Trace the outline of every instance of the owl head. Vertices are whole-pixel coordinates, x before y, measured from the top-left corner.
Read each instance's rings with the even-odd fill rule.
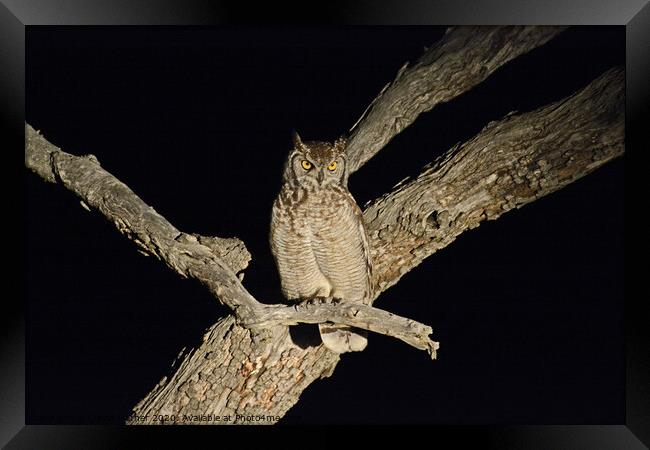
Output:
[[[333,143],[318,141],[303,141],[296,131],[292,132],[293,147],[286,162],[284,174],[284,181],[321,188],[330,185],[347,185],[347,164],[345,152],[346,140],[343,136]]]

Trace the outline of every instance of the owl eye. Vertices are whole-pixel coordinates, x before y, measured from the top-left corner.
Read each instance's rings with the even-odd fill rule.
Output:
[[[335,161],[334,161],[329,164],[328,169],[329,171],[333,171],[335,170],[337,166],[337,162]]]
[[[306,160],[302,160],[301,163],[302,168],[305,170],[309,170],[312,168],[312,164],[308,161]]]

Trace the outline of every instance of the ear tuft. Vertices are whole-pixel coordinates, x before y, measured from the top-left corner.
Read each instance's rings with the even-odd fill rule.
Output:
[[[294,128],[291,133],[293,143],[295,147],[299,147],[298,148],[303,146],[303,142],[302,142],[301,138],[298,133]]]

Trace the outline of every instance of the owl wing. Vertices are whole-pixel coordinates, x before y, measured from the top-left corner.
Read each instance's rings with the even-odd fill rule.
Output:
[[[363,213],[352,197],[351,199],[355,213],[358,219],[358,231],[361,238],[363,251],[363,258],[365,262],[366,276],[368,285],[367,288],[367,296],[364,300],[364,304],[370,304],[374,298],[372,286],[372,274],[373,270],[369,240],[364,220],[363,219]]]
[[[322,223],[317,226],[312,225],[312,233],[311,246],[320,270],[329,281],[332,287],[332,295],[347,301],[357,301],[369,304],[372,299],[372,289],[371,285],[372,271],[369,243],[361,211],[349,192],[341,190],[341,196],[342,204],[338,204],[335,212],[324,219]]]
[[[294,300],[309,298],[319,295],[326,296],[330,289],[329,282],[321,272],[312,249],[312,241],[310,229],[291,209],[291,205],[280,200],[274,203],[270,231],[270,241],[271,249],[275,259],[281,281],[282,292],[287,299]]]

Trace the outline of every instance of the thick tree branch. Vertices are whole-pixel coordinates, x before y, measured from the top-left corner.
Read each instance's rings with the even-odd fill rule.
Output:
[[[183,277],[192,277],[201,281],[225,304],[235,310],[242,307],[252,309],[256,307],[257,302],[241,285],[235,273],[243,270],[250,260],[250,255],[242,241],[235,238],[227,239],[186,234],[181,232],[142,200],[127,186],[101,167],[96,157],[90,155],[79,157],[64,152],[50,143],[30,126],[26,125],[25,165],[49,182],[59,182],[78,196],[82,203],[98,210],[146,254],[155,256]]]
[[[617,68],[608,71],[573,96],[525,114],[507,116],[503,120],[490,123],[473,139],[452,149],[413,180],[400,183],[393,191],[376,200],[365,208],[364,215],[368,228],[377,276],[375,280],[379,291],[385,290],[428,256],[453,242],[460,233],[476,227],[484,220],[494,220],[509,210],[520,207],[561,188],[596,169],[624,152],[624,71]]]
[[[414,66],[408,68],[408,63],[402,67],[393,81],[389,83],[371,103],[355,126],[348,142],[347,152],[351,172],[356,171],[381,149],[396,135],[415,121],[419,114],[431,110],[435,105],[446,102],[476,86],[500,67],[516,57],[544,44],[566,28],[555,26],[519,26],[485,27],[464,26],[450,28],[439,42],[427,50]]]

